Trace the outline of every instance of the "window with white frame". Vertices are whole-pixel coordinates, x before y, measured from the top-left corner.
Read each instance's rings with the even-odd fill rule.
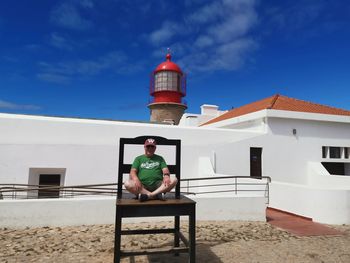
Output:
[[[349,159],[349,157],[350,147],[329,146],[328,146],[322,146],[322,158],[337,159]]]
[[[65,176],[66,172],[66,168],[46,168],[35,167],[29,169],[28,184],[34,188],[40,188],[54,186],[64,186]],[[28,191],[28,198],[56,198],[60,196],[60,191],[47,191],[39,189],[39,190]]]

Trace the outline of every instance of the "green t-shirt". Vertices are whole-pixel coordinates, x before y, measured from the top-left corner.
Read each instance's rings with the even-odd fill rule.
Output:
[[[167,165],[163,157],[155,154],[151,157],[147,157],[146,155],[143,155],[136,157],[131,167],[137,169],[138,173],[138,177],[143,185],[147,187],[152,186],[159,182],[163,180],[163,174],[162,169],[167,167]]]

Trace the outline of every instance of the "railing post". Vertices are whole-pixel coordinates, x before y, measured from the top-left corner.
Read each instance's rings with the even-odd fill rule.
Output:
[[[237,195],[237,177],[235,177],[235,195]]]
[[[269,204],[269,184],[267,181],[267,204]]]

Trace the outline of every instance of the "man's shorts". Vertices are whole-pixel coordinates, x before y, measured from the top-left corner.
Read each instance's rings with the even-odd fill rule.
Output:
[[[151,185],[145,186],[147,185],[143,185],[145,189],[151,192],[155,191],[157,189],[162,185],[163,181],[159,181]]]

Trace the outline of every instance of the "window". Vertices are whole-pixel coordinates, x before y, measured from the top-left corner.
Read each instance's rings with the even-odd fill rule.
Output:
[[[341,158],[341,152],[340,147],[329,147],[329,152],[330,158]]]
[[[38,167],[36,168],[29,168],[28,184],[35,189],[49,187],[64,186],[66,170],[65,168],[42,168]],[[59,190],[40,189],[36,190],[28,191],[28,198],[58,198],[61,194]]]
[[[38,197],[41,198],[58,198],[60,193],[60,190],[58,189],[46,189],[49,187],[53,187],[57,186],[58,187],[60,186],[61,176],[60,174],[40,174],[39,177],[39,188],[45,188],[43,189],[39,189],[38,193]]]
[[[322,147],[322,158],[327,158],[327,148],[329,147],[323,146]]]
[[[331,175],[348,175],[345,172],[345,163],[335,162],[322,162],[322,164]]]
[[[349,159],[350,157],[350,147],[346,147],[330,146],[322,146],[322,158],[339,159]]]
[[[160,72],[155,75],[155,91],[169,90],[170,91],[180,91],[180,77],[178,73],[174,72]]]

